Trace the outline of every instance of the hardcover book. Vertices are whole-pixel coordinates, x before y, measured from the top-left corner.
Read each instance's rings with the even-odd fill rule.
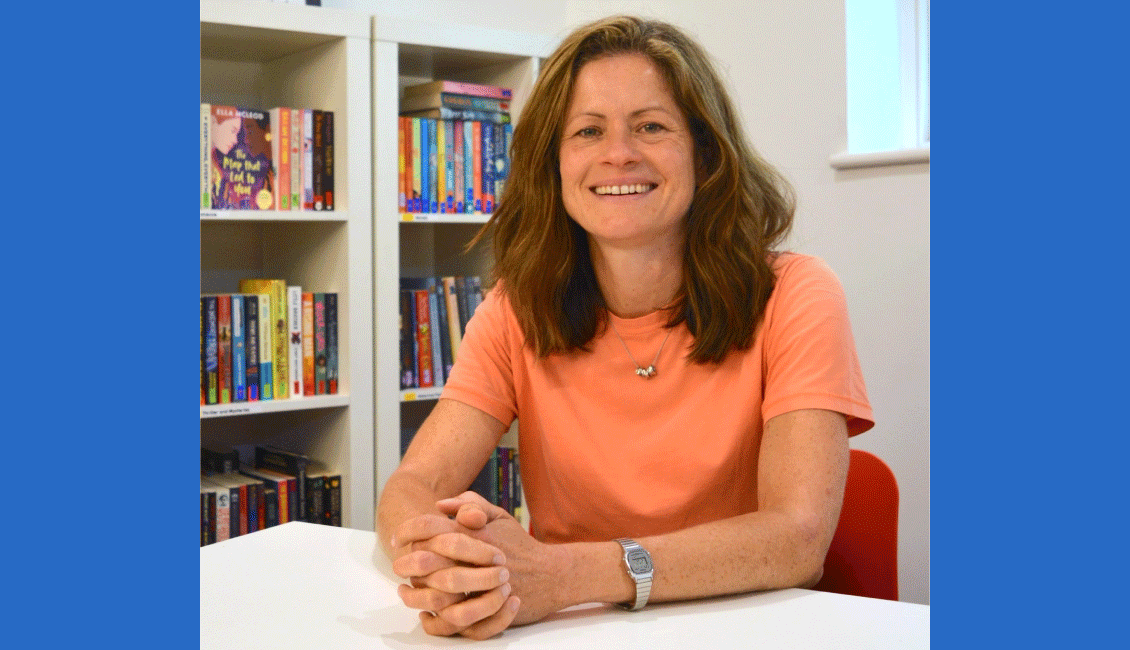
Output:
[[[462,111],[466,110],[502,113],[509,112],[510,106],[509,101],[486,97],[443,92],[425,94],[407,95],[401,100],[400,107],[402,112],[411,112],[424,110],[445,108]]]
[[[493,85],[443,80],[436,80],[406,87],[404,91],[404,98],[441,92],[482,97],[489,97],[504,100],[512,100],[512,89]]]
[[[272,157],[270,116],[265,110],[212,105],[210,127],[211,149],[210,185],[212,209],[268,210],[274,208],[274,170]]]

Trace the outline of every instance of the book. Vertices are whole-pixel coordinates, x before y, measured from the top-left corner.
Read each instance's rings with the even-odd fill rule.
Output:
[[[449,345],[451,350],[452,362],[457,359],[462,337],[462,332],[460,324],[459,303],[456,291],[455,278],[451,276],[444,276],[440,281],[443,288],[447,310],[447,330],[450,341]]]
[[[303,395],[308,396],[315,395],[316,386],[315,373],[314,306],[314,294],[310,292],[303,292],[302,297],[302,359],[303,381]]]
[[[264,321],[264,316],[270,316],[266,319],[269,326],[271,344],[268,349],[272,364],[272,399],[286,399],[289,395],[289,328],[287,324],[287,296],[286,281],[279,279],[248,278],[240,280],[239,287],[240,291],[246,293],[265,294],[270,296],[270,311],[265,313],[260,309],[260,321]]]
[[[219,397],[218,393],[219,371],[217,297],[213,295],[201,296],[201,307],[203,314],[204,336],[204,347],[202,354],[204,363],[205,399],[205,404],[217,404]]]
[[[328,291],[325,295],[326,327],[326,378],[327,394],[338,394],[339,369],[338,328],[338,293]]]
[[[430,292],[425,289],[413,290],[415,303],[416,325],[418,376],[419,388],[431,387],[435,385],[433,371],[431,329],[429,306],[429,298]]]
[[[454,281],[459,310],[460,326],[460,332],[461,336],[465,334],[466,326],[469,316],[469,311],[467,282],[465,276],[455,276]]]
[[[342,526],[342,478],[340,474],[331,474],[327,473],[324,477],[323,497],[325,501],[324,506],[324,518],[323,523],[334,526]]]
[[[270,116],[267,112],[259,109],[212,105],[210,126],[211,146],[210,186],[212,193],[211,201],[213,209],[268,210],[274,208],[274,170],[272,157]]]
[[[454,213],[465,213],[465,190],[463,120],[457,119],[451,122],[453,135],[453,148],[454,180],[455,184],[454,191]]]
[[[509,100],[503,100],[495,98],[442,92],[411,95],[407,95],[401,100],[400,105],[401,112],[411,112],[446,108],[461,111],[476,111],[500,113],[508,113],[510,109]]]
[[[471,122],[472,128],[472,166],[473,170],[472,174],[474,205],[474,212],[480,213],[484,212],[483,179],[483,169],[482,122],[476,121]]]
[[[434,328],[433,345],[439,352],[438,356],[441,370],[436,372],[436,376],[441,376],[444,383],[450,375],[454,361],[451,340],[448,330],[449,319],[447,312],[447,301],[444,286],[441,280],[436,279],[431,288],[433,295],[430,307],[434,306],[433,312],[436,316]]]
[[[275,166],[275,205],[277,210],[290,210],[290,202],[291,156],[290,152],[291,112],[289,108],[283,107],[276,107],[269,110],[270,119],[273,129],[271,142],[272,156]]]
[[[212,525],[212,536],[210,543],[225,541],[231,537],[231,511],[230,492],[228,488],[216,485],[206,479],[208,478],[201,475],[201,490],[211,493],[214,506],[214,510],[210,512]]]
[[[509,124],[513,121],[510,113],[467,109],[460,109],[444,107],[400,112],[402,116],[454,121],[480,121],[498,124]]]
[[[291,169],[289,184],[290,192],[290,210],[302,210],[304,168],[303,157],[303,111],[296,109],[291,109],[290,137],[289,144],[290,151]]]
[[[241,402],[247,401],[246,381],[247,377],[246,354],[246,344],[244,331],[245,319],[243,312],[244,298],[243,294],[234,294],[229,296],[231,301],[231,337],[232,359],[232,401]]]
[[[291,285],[287,287],[288,359],[288,371],[290,386],[290,396],[299,397],[304,395],[303,382],[303,341],[302,326],[303,322],[302,311],[302,290],[300,286]]]
[[[271,294],[250,294],[258,297],[258,329],[259,367],[259,390],[260,400],[274,400],[273,328],[271,326],[272,311]]]
[[[484,121],[481,125],[482,149],[482,175],[483,213],[493,213],[494,199],[494,168],[495,164],[494,147],[494,124]]]
[[[297,483],[297,478],[293,475],[282,472],[270,468],[256,466],[249,468],[241,468],[242,473],[262,481],[267,485],[273,484],[277,492],[278,504],[278,523],[283,524],[298,520],[299,508],[299,501]]]
[[[405,181],[406,163],[406,147],[405,124],[410,118],[400,117],[398,120],[398,193],[398,208],[400,213],[406,213],[406,185]]]
[[[244,332],[246,348],[246,385],[248,401],[259,401],[261,397],[261,378],[260,367],[261,351],[260,347],[259,304],[258,296],[251,294],[243,294],[244,301]]]
[[[314,210],[314,202],[313,177],[314,170],[313,145],[313,109],[302,109],[303,119],[303,149],[302,156],[303,178],[303,196],[302,209],[307,210]]]
[[[201,484],[200,493],[200,534],[201,532],[200,544],[202,547],[210,544],[215,541],[215,493]]]
[[[258,531],[275,526],[280,523],[280,494],[278,481],[273,479],[258,475],[255,469],[249,466],[241,466],[238,472],[252,479],[262,488],[255,488],[259,491],[258,508]],[[283,489],[284,494],[286,488],[284,482]]]
[[[305,517],[304,521],[319,524],[325,523],[329,520],[325,515],[325,483],[326,473],[314,470],[306,476],[305,487],[307,496]]]
[[[463,154],[464,176],[464,213],[474,213],[474,201],[475,197],[474,188],[474,148],[473,141],[474,135],[473,120],[465,120],[463,123]]]
[[[434,161],[433,165],[435,182],[435,192],[437,203],[434,213],[447,213],[446,187],[447,169],[446,144],[446,131],[443,122],[438,120],[430,120],[435,129],[434,145]]]
[[[436,205],[435,182],[435,120],[427,119],[421,119],[421,126],[421,184],[422,212],[434,214]]]
[[[259,445],[255,447],[254,467],[271,470],[295,477],[297,492],[297,503],[296,516],[302,521],[311,521],[308,516],[307,470],[311,463],[310,459],[305,455],[268,445]]]
[[[454,123],[445,119],[442,123],[444,138],[444,174],[445,182],[442,187],[445,202],[442,211],[449,214],[455,212],[455,179],[454,150]]]
[[[412,118],[411,157],[411,203],[410,212],[418,213],[423,212],[422,199],[421,137],[421,118]]]
[[[200,139],[201,209],[211,209],[210,175],[211,170],[210,157],[210,145],[211,103],[201,103]]]
[[[400,364],[401,376],[400,385],[401,389],[417,388],[416,377],[414,321],[414,300],[411,292],[403,289],[399,292],[400,300],[399,320],[400,340]]]
[[[334,111],[324,111],[325,121],[323,140],[324,157],[323,166],[323,185],[324,209],[328,211],[334,211]]]
[[[324,199],[324,160],[325,148],[324,138],[325,118],[323,110],[313,109],[313,170],[312,174],[313,196],[313,209],[319,211],[323,210],[325,206]]]
[[[481,278],[478,276],[470,276],[467,278],[468,294],[468,322],[474,314],[483,299],[481,283]]]
[[[315,292],[313,298],[314,320],[314,352],[315,362],[314,367],[315,395],[321,395],[327,394],[326,385],[326,341],[325,318],[325,294],[321,292]]]
[[[443,386],[445,382],[444,365],[442,353],[442,338],[440,334],[442,321],[439,312],[439,295],[435,290],[435,283],[433,278],[425,278],[425,290],[427,294],[429,321],[430,348],[432,355],[431,363],[433,378],[433,386],[438,388]]]
[[[230,404],[232,395],[231,386],[232,379],[231,344],[231,296],[226,294],[216,295],[217,307],[217,383],[218,404]]]
[[[404,89],[404,98],[443,92],[465,95],[494,98],[504,100],[512,100],[512,90],[505,87],[483,84],[445,80],[436,80],[429,82],[411,85]]]
[[[217,501],[217,515],[222,518],[221,512],[227,512],[225,525],[226,535],[223,539],[229,539],[246,534],[246,485],[240,482],[230,481],[230,474],[220,474],[202,477],[202,483],[220,488],[225,498],[222,511],[218,494]],[[217,529],[217,539],[221,538],[218,524]]]
[[[208,380],[206,369],[206,342],[205,338],[206,332],[205,320],[206,316],[206,310],[205,299],[201,295],[200,304],[200,330],[199,334],[200,344],[200,404],[204,405],[208,402],[206,397]]]

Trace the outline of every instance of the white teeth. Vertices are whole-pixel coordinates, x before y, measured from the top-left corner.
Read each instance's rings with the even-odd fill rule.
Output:
[[[651,184],[632,184],[628,185],[608,186],[601,186],[594,188],[594,192],[599,195],[620,195],[644,193],[655,187]]]

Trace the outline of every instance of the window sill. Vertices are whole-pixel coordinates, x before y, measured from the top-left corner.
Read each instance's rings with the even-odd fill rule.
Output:
[[[865,153],[853,153],[845,152],[833,155],[829,159],[830,166],[838,170],[854,169],[928,163],[930,159],[930,148],[928,147]]]

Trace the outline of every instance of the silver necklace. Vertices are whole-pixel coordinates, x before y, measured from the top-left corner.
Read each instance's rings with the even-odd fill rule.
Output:
[[[671,334],[673,330],[669,329],[667,335],[664,339],[652,362],[646,369],[640,366],[628,348],[624,340],[618,331],[613,321],[609,318],[609,322],[612,326],[614,332],[632,361],[636,367],[635,374],[645,379],[649,379],[657,374],[655,365],[664,346]]]

